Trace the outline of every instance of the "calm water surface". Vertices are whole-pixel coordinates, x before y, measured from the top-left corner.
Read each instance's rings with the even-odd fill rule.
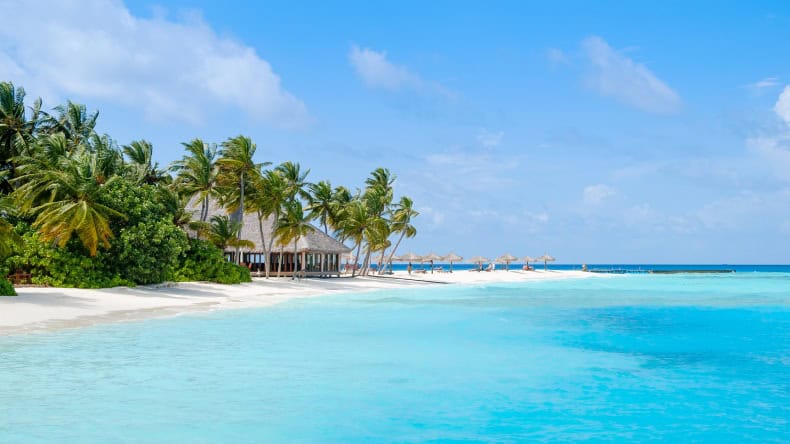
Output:
[[[273,308],[221,312],[0,339],[0,442],[500,442],[571,441],[790,442],[790,274],[765,272],[712,276],[628,276],[520,284],[414,289],[293,301]]]

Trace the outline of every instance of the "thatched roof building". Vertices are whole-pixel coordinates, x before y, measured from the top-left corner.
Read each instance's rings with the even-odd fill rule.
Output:
[[[313,230],[298,240],[296,247],[297,258],[294,258],[294,246],[292,242],[281,248],[275,239],[271,242],[274,232],[274,219],[270,217],[259,221],[255,213],[244,214],[241,235],[241,239],[250,241],[256,245],[253,249],[241,248],[241,263],[246,264],[253,272],[263,272],[265,265],[263,242],[267,248],[272,244],[272,249],[269,253],[270,272],[277,276],[277,270],[281,269],[280,275],[290,276],[294,270],[304,271],[306,275],[316,275],[320,276],[336,274],[340,272],[341,255],[348,253],[352,250],[341,242],[326,234],[320,228],[313,226]],[[225,209],[218,206],[215,202],[210,202],[207,221],[216,215],[221,216],[228,215]],[[190,206],[195,218],[199,217],[200,206],[199,202]],[[236,250],[229,248],[225,252],[230,260],[235,260]],[[279,256],[282,251],[282,260]]]

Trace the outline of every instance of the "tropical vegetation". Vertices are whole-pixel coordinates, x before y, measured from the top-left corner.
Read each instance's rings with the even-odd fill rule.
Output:
[[[368,273],[376,261],[379,271],[391,260],[403,239],[417,235],[413,220],[418,214],[411,199],[405,196],[394,199],[395,176],[385,168],[377,168],[356,192],[324,180],[308,182],[309,169],[303,169],[299,163],[287,162],[271,167],[271,163],[258,161],[257,145],[247,136],[239,135],[216,144],[197,139],[183,143],[184,156],[165,169],[154,162],[154,146],[142,138],[121,146],[110,135],[97,133],[98,112],[90,112],[86,106],[69,101],[46,112],[40,99],[27,105],[24,88],[0,81],[0,294],[14,292],[4,277],[19,271],[29,275],[33,284],[74,287],[100,287],[157,283],[166,281],[197,280],[231,283],[250,281],[250,271],[241,265],[240,249],[258,249],[268,258],[275,248],[296,250],[299,240],[315,229],[353,243],[353,264],[362,263],[358,273]],[[252,215],[258,221],[259,239],[242,239],[242,215]],[[270,236],[263,228],[265,221],[271,221],[274,229]],[[272,271],[267,259],[264,274],[269,277]]]

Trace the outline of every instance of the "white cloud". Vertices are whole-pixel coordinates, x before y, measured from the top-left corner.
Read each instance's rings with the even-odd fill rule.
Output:
[[[785,126],[776,130],[772,133],[766,133],[746,139],[746,144],[749,149],[763,160],[768,168],[774,171],[775,176],[781,180],[790,181],[790,126]],[[788,84],[780,94],[774,108],[775,114],[785,123],[790,125],[790,86]]]
[[[240,110],[253,119],[282,127],[300,127],[310,120],[304,104],[282,87],[280,78],[268,62],[260,57],[253,48],[226,37],[220,36],[195,14],[177,21],[169,20],[162,15],[152,18],[135,17],[121,1],[105,0],[66,1],[42,0],[35,2],[8,2],[2,7],[4,14],[13,18],[0,27],[0,77],[24,86],[31,92],[57,101],[65,98],[100,99],[143,110],[148,118],[159,120],[184,120],[197,123],[219,108],[228,107]]]
[[[601,37],[593,36],[586,39],[582,42],[583,52],[591,64],[591,70],[586,79],[590,88],[604,96],[611,97],[625,104],[647,112],[658,113],[670,113],[679,109],[681,102],[680,98],[676,92],[656,76],[645,66],[632,60],[611,48]]]
[[[353,44],[348,54],[349,62],[367,87],[392,91],[410,90],[425,93],[437,94],[449,99],[455,99],[457,94],[449,90],[439,83],[427,81],[404,66],[398,65],[389,60],[386,51],[378,51],[368,48],[362,48]]]
[[[790,124],[790,85],[786,85],[779,97],[775,105],[774,110],[779,117],[787,123]]]
[[[404,88],[421,88],[424,83],[421,78],[404,67],[395,64],[389,61],[387,57],[387,53],[383,51],[379,52],[368,48],[361,48],[353,44],[349,53],[349,60],[359,76],[367,86],[374,88],[379,88],[391,90],[396,90]]]
[[[583,200],[585,204],[593,206],[599,205],[607,198],[616,194],[616,190],[613,188],[604,184],[597,184],[585,187],[583,191]]]
[[[486,129],[483,129],[478,133],[477,138],[478,142],[484,147],[490,149],[494,148],[500,144],[504,136],[504,131],[495,132],[491,132]]]
[[[759,90],[773,87],[779,85],[778,77],[768,77],[756,82],[746,85],[746,87],[755,90]]]

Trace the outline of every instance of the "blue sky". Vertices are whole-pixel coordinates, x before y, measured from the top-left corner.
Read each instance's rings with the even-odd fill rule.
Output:
[[[242,132],[257,141],[260,161],[294,160],[311,169],[310,178],[355,187],[377,166],[387,166],[398,176],[397,191],[413,197],[422,215],[415,221],[420,235],[404,246],[417,252],[453,250],[462,255],[553,254],[560,262],[787,263],[790,249],[790,43],[790,5],[783,2],[445,2],[350,2],[280,3],[191,1],[39,1],[32,4],[0,0],[0,8],[16,18],[0,29],[0,78],[25,86],[30,96],[42,96],[48,106],[69,97],[101,111],[100,128],[123,143],[143,137],[154,143],[158,161],[164,165],[181,156],[180,143],[195,137],[218,142]]]

